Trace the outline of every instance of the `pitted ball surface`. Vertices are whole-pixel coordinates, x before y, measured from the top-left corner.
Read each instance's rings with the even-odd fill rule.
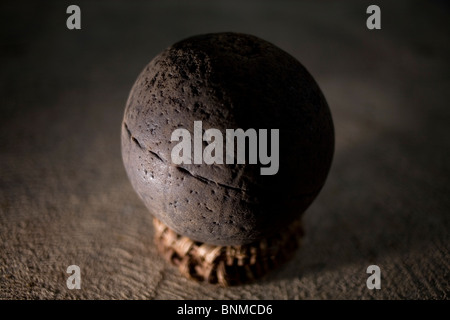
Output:
[[[249,243],[269,236],[285,228],[302,214],[312,202],[324,185],[331,163],[334,150],[334,132],[331,114],[323,94],[309,72],[292,56],[270,43],[253,36],[235,33],[220,33],[195,36],[176,43],[154,58],[142,71],[130,92],[122,125],[122,154],[125,167],[132,185],[151,213],[175,231],[194,240],[217,245],[236,245]],[[195,121],[202,121],[203,129],[217,128],[225,135],[225,129],[269,129],[279,129],[279,171],[274,175],[260,175],[261,164],[240,164],[174,164],[171,159],[172,148],[179,142],[171,142],[171,133],[178,128],[186,128],[193,135]]]

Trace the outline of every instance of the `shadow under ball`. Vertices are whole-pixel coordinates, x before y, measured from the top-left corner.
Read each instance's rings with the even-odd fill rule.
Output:
[[[132,185],[151,213],[174,231],[195,241],[222,246],[249,244],[282,231],[302,215],[323,187],[330,167],[334,150],[334,132],[331,114],[322,92],[308,71],[292,56],[270,43],[253,36],[236,33],[218,33],[195,36],[178,42],[155,57],[142,71],[131,90],[126,106],[121,133],[123,162]],[[279,171],[274,175],[260,175],[261,164],[248,164],[248,154],[245,164],[187,164],[175,165],[171,159],[172,148],[179,142],[171,142],[171,134],[175,129],[185,128],[193,135],[195,121],[202,121],[204,131],[210,128],[219,129],[225,137],[226,129],[268,129],[268,141],[270,141],[270,129],[279,129]]]

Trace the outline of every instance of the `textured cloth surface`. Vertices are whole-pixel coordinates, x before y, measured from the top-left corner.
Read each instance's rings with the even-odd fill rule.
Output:
[[[0,98],[0,299],[7,299],[212,299],[448,299],[450,289],[449,278],[450,147],[449,6],[442,1],[379,3],[382,10],[382,30],[370,31],[366,28],[366,9],[369,4],[363,1],[291,2],[238,1],[190,2],[77,2],[82,12],[82,30],[70,31],[66,28],[66,2],[19,2],[0,4]],[[191,35],[218,31],[235,31],[253,34],[274,43],[301,61],[315,78],[327,98],[335,122],[336,150],[330,174],[323,190],[304,216],[305,236],[302,247],[289,262],[257,283],[229,288],[220,288],[188,281],[159,256],[153,242],[152,218],[131,187],[124,170],[120,152],[120,127],[127,95],[140,70],[158,53],[176,41]],[[67,266],[80,265],[82,282],[80,291],[66,288]],[[381,267],[381,290],[368,290],[366,269],[371,263]]]

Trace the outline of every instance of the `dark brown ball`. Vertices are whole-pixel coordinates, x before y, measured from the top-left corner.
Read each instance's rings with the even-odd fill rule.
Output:
[[[134,188],[152,214],[178,233],[194,240],[217,245],[236,245],[249,243],[281,231],[307,209],[323,186],[330,167],[334,150],[334,132],[331,114],[321,90],[306,69],[292,56],[270,43],[253,36],[235,33],[219,33],[195,36],[176,43],[154,58],[144,69],[134,84],[128,99],[122,126],[122,154],[127,173]],[[279,129],[279,172],[274,175],[261,175],[259,164],[239,164],[187,164],[175,165],[171,160],[171,150],[178,142],[171,142],[171,133],[178,128],[185,128],[193,135],[194,121],[203,121],[203,129],[216,128],[225,134],[225,129],[269,129]]]

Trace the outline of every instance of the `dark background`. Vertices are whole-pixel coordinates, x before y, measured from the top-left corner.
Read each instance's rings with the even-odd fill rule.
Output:
[[[449,101],[450,77],[449,6],[443,1],[307,1],[224,1],[110,1],[0,2],[0,298],[57,299],[75,298],[166,299],[178,298],[267,299],[449,299],[450,166]],[[151,216],[132,189],[124,171],[120,151],[120,125],[128,93],[139,72],[158,53],[176,41],[195,34],[233,30],[253,34],[279,46],[301,61],[316,79],[328,101],[334,118],[336,134],[336,151],[330,174],[322,192],[305,214],[306,237],[303,246],[291,261],[262,280],[253,284],[225,289],[192,282],[181,277],[176,269],[166,264],[155,251]],[[370,31],[366,28],[366,9],[371,3],[381,6],[382,30]],[[80,265],[82,280],[81,290],[67,290],[65,269],[72,264]],[[380,266],[382,275],[381,290],[367,290],[365,269],[372,264]],[[82,30],[68,30],[66,9],[69,4],[80,5]]]

